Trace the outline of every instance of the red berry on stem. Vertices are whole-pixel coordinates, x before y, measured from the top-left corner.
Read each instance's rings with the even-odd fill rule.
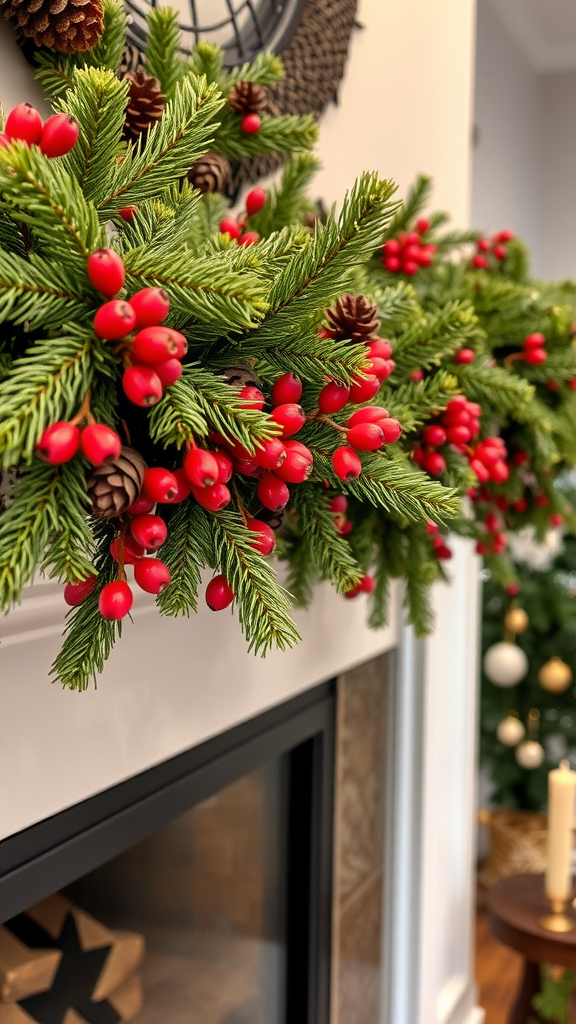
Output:
[[[563,524],[564,518],[561,514],[555,513],[550,516],[550,521],[553,526],[557,527]]]
[[[152,467],[145,470],[143,489],[146,495],[155,502],[166,503],[172,502],[178,492],[178,483],[173,473],[165,468],[159,467]]]
[[[203,507],[212,512],[217,512],[222,510],[230,503],[231,497],[230,493],[226,485],[218,482],[210,486],[192,489],[193,494],[197,502]]]
[[[168,314],[170,307],[170,300],[168,294],[164,289],[156,287],[148,287],[139,291],[129,299],[129,303],[134,311],[136,319],[135,326],[141,328],[160,325]]]
[[[133,519],[130,525],[131,534],[136,543],[146,550],[156,550],[165,542],[167,535],[167,526],[163,519],[159,516],[147,514]]]
[[[369,594],[373,593],[375,586],[376,582],[373,576],[366,573],[362,578],[360,585],[362,592]]]
[[[397,273],[400,268],[400,260],[395,256],[389,256],[384,260],[384,264],[387,270],[392,273]]]
[[[303,410],[298,404],[292,403],[285,403],[275,407],[271,414],[271,419],[282,427],[281,439],[289,438],[299,431],[303,427],[306,418]]]
[[[376,406],[366,406],[353,412],[348,418],[346,422],[346,427],[352,427],[360,423],[376,423],[380,425],[382,421],[389,418],[389,414],[387,410],[382,407]]]
[[[378,423],[379,426],[384,436],[384,442],[387,444],[393,443],[398,440],[402,432],[402,426],[397,419],[388,417]]]
[[[389,365],[389,361],[377,356],[370,358],[367,370],[370,374],[376,376],[381,382],[386,379],[390,374]]]
[[[222,451],[214,451],[212,454],[216,462],[218,469],[218,473],[217,482],[226,484],[231,478],[233,471],[233,465],[232,458],[226,453]]]
[[[493,254],[498,261],[503,261],[506,257],[506,250],[503,245],[498,244],[493,247]]]
[[[525,337],[522,344],[524,349],[538,349],[544,347],[546,340],[544,335],[539,332],[535,332]]]
[[[373,451],[382,447],[385,442],[384,435],[380,426],[374,423],[361,423],[348,429],[347,439],[348,443],[355,449],[359,451]]]
[[[491,467],[489,471],[490,476],[490,480],[496,483],[503,483],[509,478],[509,470],[507,464],[502,460],[497,460]]]
[[[430,223],[428,219],[424,218],[419,218],[417,221],[417,229],[421,236],[422,235],[428,232],[430,228]]]
[[[133,221],[136,214],[136,206],[130,206],[129,207],[123,208],[119,210],[119,214],[122,219],[129,223]]]
[[[493,241],[500,243],[506,243],[514,238],[514,233],[510,229],[506,229],[499,232],[493,236]]]
[[[473,349],[467,348],[463,348],[455,353],[455,361],[459,363],[464,365],[469,364],[473,362],[475,358],[475,353]]]
[[[130,401],[141,407],[152,407],[162,398],[163,388],[160,378],[152,367],[136,365],[127,368],[124,372],[122,380],[123,390]]]
[[[513,505],[513,509],[518,513],[522,513],[527,511],[528,507],[528,502],[526,498],[522,497],[516,501]]]
[[[136,316],[131,306],[123,300],[112,300],[102,305],[98,310],[94,318],[94,331],[100,339],[118,340],[133,330],[136,325]]]
[[[134,578],[139,587],[148,593],[156,595],[162,593],[170,583],[171,575],[168,566],[159,559],[155,558],[143,558],[136,562],[134,568]]]
[[[58,465],[70,461],[78,451],[80,443],[80,429],[72,423],[64,421],[59,421],[45,429],[35,448],[37,456],[44,462],[50,465]]]
[[[103,618],[110,620],[119,620],[123,618],[130,612],[133,602],[133,595],[129,585],[124,581],[118,580],[109,583],[104,586],[99,596],[99,610]]]
[[[87,265],[87,271],[90,282],[97,290],[109,298],[113,297],[123,286],[125,273],[122,258],[113,249],[103,248],[97,250],[90,255]]]
[[[433,447],[437,447],[445,443],[446,439],[446,432],[442,426],[438,425],[430,425],[423,430],[422,437],[423,443]]]
[[[87,459],[95,465],[102,465],[119,457],[121,452],[122,444],[120,437],[113,429],[104,424],[90,424],[82,430],[80,441],[81,450]]]
[[[524,349],[523,356],[525,362],[530,365],[538,365],[546,361],[547,357],[546,349],[541,348],[536,348],[532,349]]]
[[[153,368],[160,380],[164,388],[172,385],[181,377],[183,370],[181,362],[177,358],[173,358],[161,363],[155,364]]]
[[[318,407],[320,412],[324,414],[330,414],[340,411],[348,403],[350,395],[350,388],[346,385],[331,381],[321,391],[318,398]]]
[[[466,445],[471,440],[472,436],[470,429],[466,426],[461,426],[458,425],[447,428],[446,437],[448,442],[454,445]]]
[[[284,374],[276,380],[271,392],[271,401],[273,406],[298,403],[302,394],[302,385],[298,376],[289,372]]]
[[[179,332],[167,327],[158,325],[147,327],[138,331],[134,338],[132,346],[132,353],[138,362],[154,365],[162,363],[173,358],[180,359],[184,356],[187,350],[187,343],[185,337]]]
[[[520,585],[517,583],[511,583],[506,586],[505,591],[508,597],[514,597],[518,595],[520,591]]]
[[[452,558],[452,552],[450,548],[445,544],[441,544],[435,549],[436,557],[441,560],[448,560]]]
[[[228,233],[233,240],[239,236],[241,229],[239,222],[232,218],[224,218],[219,225],[219,231],[224,234]]]
[[[305,449],[305,455],[300,449],[305,447],[299,444],[298,448],[291,446],[299,443],[297,442],[286,441],[286,446],[287,456],[282,465],[275,470],[275,474],[282,480],[288,483],[298,484],[303,482],[308,479],[311,474],[313,466],[313,458],[312,453]]]
[[[249,134],[254,134],[259,131],[262,123],[261,118],[256,114],[248,114],[241,118],[241,128],[244,133]]]
[[[479,252],[489,252],[491,247],[491,243],[489,239],[482,238],[477,240],[476,244]]]
[[[96,585],[97,579],[96,575],[90,575],[83,580],[76,583],[67,583],[64,589],[63,595],[66,603],[70,606],[75,607],[82,603],[86,598],[94,589]]]
[[[49,158],[55,158],[67,154],[77,142],[79,134],[79,125],[75,118],[65,113],[61,113],[52,116],[45,122],[39,143],[41,152]]]
[[[280,439],[275,437],[268,440],[263,440],[259,441],[253,456],[258,465],[265,469],[274,470],[281,466],[286,458],[286,447]]]
[[[427,533],[432,536],[436,536],[439,532],[439,528],[437,524],[431,521],[427,521],[426,524]]]
[[[332,464],[334,472],[340,479],[345,481],[359,476],[362,471],[362,464],[357,454],[354,449],[348,446],[341,446],[335,450],[332,456]]]
[[[471,262],[473,267],[477,269],[486,269],[488,266],[488,260],[484,255],[478,254],[473,257]]]
[[[242,246],[250,246],[258,242],[260,238],[258,232],[253,231],[242,234],[238,240],[238,244]]]
[[[245,204],[247,213],[249,217],[258,213],[265,206],[267,199],[267,193],[261,188],[258,187],[253,189],[247,194]]]
[[[377,377],[373,375],[369,375],[363,379],[357,377],[353,379],[350,391],[350,401],[354,404],[360,404],[370,400],[380,389],[381,383]]]
[[[249,542],[252,547],[259,551],[262,555],[267,556],[273,551],[276,545],[276,538],[273,530],[268,524],[258,519],[248,519],[246,523],[247,528],[254,536]]]
[[[534,500],[537,507],[547,507],[549,504],[549,500],[548,496],[544,493],[539,493],[535,495]]]
[[[39,143],[42,133],[42,119],[38,111],[30,103],[23,103],[12,109],[7,117],[4,132],[10,141],[15,140],[21,140],[30,145]]]
[[[248,385],[240,390],[239,397],[242,401],[242,408],[247,409],[251,409],[259,411],[263,409],[265,400],[262,391],[256,387]]]
[[[145,514],[152,510],[157,501],[150,497],[142,491],[141,495],[125,510],[125,514],[129,516],[137,516]]]
[[[224,575],[220,575],[213,578],[207,585],[205,595],[206,602],[209,608],[214,611],[219,611],[224,609],[230,605],[234,599],[234,595]]]
[[[134,564],[140,558],[144,557],[144,548],[139,544],[129,535],[122,535],[115,538],[110,545],[110,553],[116,562],[124,564]]]
[[[410,375],[410,379],[415,382],[418,383],[424,380],[425,375],[423,370],[419,369],[414,369]]]
[[[424,458],[423,462],[424,468],[427,472],[434,476],[441,476],[446,470],[446,464],[445,460],[441,454],[433,451],[424,452]]]
[[[331,499],[328,506],[330,510],[336,513],[345,513],[347,509],[348,505],[348,501],[345,495],[337,495]]]
[[[367,343],[367,352],[370,358],[378,357],[388,361],[391,358],[393,351],[391,343],[386,339],[377,338]]]
[[[385,256],[390,257],[398,256],[400,252],[401,248],[400,243],[397,239],[389,239],[384,243],[383,248],[383,252]]]
[[[178,489],[176,495],[171,499],[170,504],[176,504],[182,502],[190,495],[192,488],[183,468],[180,468],[173,471],[173,475],[177,482]]]
[[[234,471],[240,475],[249,476],[256,476],[258,472],[259,468],[258,464],[254,458],[238,459],[238,458],[234,460]]]
[[[288,502],[290,495],[289,490],[284,481],[272,473],[268,473],[261,477],[258,483],[257,490],[258,497],[262,505],[272,511],[276,511],[284,507]]]
[[[193,448],[187,454],[184,463],[184,470],[193,488],[199,488],[210,487],[219,481],[219,466],[214,454],[207,450],[197,448]]]

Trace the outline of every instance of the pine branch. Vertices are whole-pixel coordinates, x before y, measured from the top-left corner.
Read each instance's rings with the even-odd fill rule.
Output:
[[[316,563],[323,577],[330,580],[341,594],[354,588],[360,581],[363,574],[354,557],[348,542],[338,535],[335,528],[334,515],[328,508],[328,499],[318,491],[317,485],[302,484],[293,490],[292,508],[297,518],[298,530],[311,557],[314,552],[312,564]]]
[[[162,614],[173,616],[184,615],[189,616],[191,610],[196,612],[198,590],[201,580],[201,570],[210,560],[210,552],[213,546],[209,525],[202,509],[191,497],[177,506],[169,521],[169,529],[167,539],[162,548],[162,559],[170,570],[172,579],[170,584],[156,601]]]
[[[242,131],[240,118],[229,106],[222,109],[220,125],[215,136],[215,148],[230,160],[234,161],[267,153],[291,153],[311,149],[318,139],[318,128],[312,115],[297,116],[287,115],[272,117],[263,117],[261,127],[256,134],[250,135]]]
[[[517,412],[530,404],[534,396],[534,389],[527,381],[509,370],[496,366],[478,365],[474,364],[467,366],[458,365],[455,370],[468,399],[482,404],[487,414],[490,410],[497,411],[499,416],[515,416]]]
[[[34,258],[29,262],[13,253],[5,253],[0,250],[0,323],[8,320],[17,324],[27,323],[29,330],[40,326],[45,330],[57,328],[64,322],[70,320],[83,320],[91,311],[81,291],[58,266],[43,260]]]
[[[272,188],[266,204],[257,216],[251,218],[251,230],[255,230],[262,236],[266,236],[285,227],[299,222],[304,211],[310,208],[310,203],[305,198],[305,193],[312,177],[319,167],[319,160],[311,153],[304,152],[293,155],[284,168],[280,183]]]
[[[431,558],[429,540],[422,527],[409,529],[406,533],[407,542],[406,557],[406,567],[404,597],[404,605],[408,611],[409,621],[414,627],[417,636],[425,636],[431,632],[434,624],[434,614],[431,606],[430,589],[438,574],[437,562]]]
[[[284,650],[293,646],[300,638],[292,619],[289,595],[276,581],[274,570],[250,544],[250,535],[238,513],[228,510],[212,515],[201,510],[208,528],[213,533],[215,552],[215,567],[223,572],[235,596],[235,603],[241,625],[248,642],[248,650],[263,655],[273,647]]]
[[[394,343],[394,356],[399,376],[408,376],[413,369],[426,369],[439,364],[448,356],[454,355],[459,348],[475,343],[481,334],[477,319],[473,310],[468,304],[460,301],[454,301],[446,304],[436,311],[427,313],[417,322],[406,330]]]
[[[239,81],[249,81],[256,82],[266,87],[274,84],[282,79],[284,75],[284,66],[281,58],[277,55],[269,52],[261,51],[251,64],[246,63],[226,72],[225,87],[227,91]]]
[[[88,68],[75,71],[72,87],[60,105],[60,109],[76,118],[80,126],[79,141],[61,161],[65,169],[80,184],[85,198],[99,205],[108,195],[115,177],[117,163],[123,151],[122,132],[125,120],[128,88],[127,83],[119,81],[112,70]]]
[[[145,67],[147,72],[157,78],[163,92],[167,99],[173,99],[177,86],[187,72],[186,64],[180,55],[181,35],[176,11],[170,8],[155,7],[147,15],[147,25],[148,33],[145,57]]]
[[[402,425],[404,434],[409,434],[418,430],[432,418],[446,408],[449,401],[458,392],[457,381],[453,375],[443,371],[439,371],[432,376],[419,383],[405,383],[392,391],[385,396],[386,408],[392,417],[397,418]]]
[[[401,230],[405,230],[410,226],[429,200],[432,190],[432,181],[430,177],[425,175],[418,175],[406,198],[387,227],[386,237],[395,237]]]

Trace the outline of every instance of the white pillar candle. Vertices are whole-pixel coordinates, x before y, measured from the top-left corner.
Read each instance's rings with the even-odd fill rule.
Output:
[[[558,900],[568,899],[572,890],[571,867],[572,833],[576,787],[576,772],[570,770],[569,761],[563,760],[558,768],[549,772],[548,801],[548,852],[546,878],[546,894],[548,898]]]

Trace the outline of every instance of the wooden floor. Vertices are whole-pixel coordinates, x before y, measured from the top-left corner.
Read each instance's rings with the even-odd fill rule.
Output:
[[[476,980],[478,988],[478,1002],[486,1011],[485,1024],[507,1024],[508,1015],[513,1003],[521,972],[521,957],[512,950],[498,942],[493,936],[489,928],[487,914],[481,894],[479,894],[476,923]]]

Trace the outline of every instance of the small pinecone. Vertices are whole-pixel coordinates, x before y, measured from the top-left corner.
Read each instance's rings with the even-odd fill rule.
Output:
[[[102,8],[98,0],[8,0],[4,5],[4,15],[25,38],[32,39],[37,47],[44,47],[66,53],[82,52],[93,48],[101,36],[104,25]]]
[[[355,343],[365,343],[376,337],[380,324],[377,306],[373,304],[363,295],[357,296],[347,293],[337,301],[334,308],[326,311],[329,327],[333,333],[335,341],[349,340]]]
[[[126,110],[126,118],[123,136],[126,141],[137,142],[140,136],[161,119],[165,107],[166,99],[160,88],[160,84],[157,78],[142,71],[128,73],[123,77],[129,84],[128,102]]]
[[[232,87],[228,96],[228,104],[235,112],[242,116],[250,114],[258,114],[262,113],[266,106],[268,99],[268,93],[265,87],[257,83],[249,81],[240,81]]]
[[[145,70],[144,55],[134,43],[130,42],[126,42],[124,48],[120,65],[116,74],[120,80],[124,79],[128,74],[134,74]]]
[[[123,447],[120,455],[114,462],[92,468],[87,480],[87,492],[91,502],[91,513],[95,516],[105,518],[113,518],[122,514],[125,510],[140,494],[147,466],[139,452],[129,447]]]
[[[258,519],[268,524],[272,530],[276,531],[282,526],[285,515],[285,509],[282,509],[275,511],[270,510],[266,508],[261,508],[257,515]]]
[[[252,386],[261,389],[263,384],[255,372],[252,363],[248,360],[243,360],[236,363],[232,364],[223,371],[223,376],[227,384],[231,386],[243,387]]]
[[[230,164],[226,157],[221,154],[209,151],[206,155],[194,163],[188,174],[188,178],[192,185],[203,193],[223,193],[231,171]]]

